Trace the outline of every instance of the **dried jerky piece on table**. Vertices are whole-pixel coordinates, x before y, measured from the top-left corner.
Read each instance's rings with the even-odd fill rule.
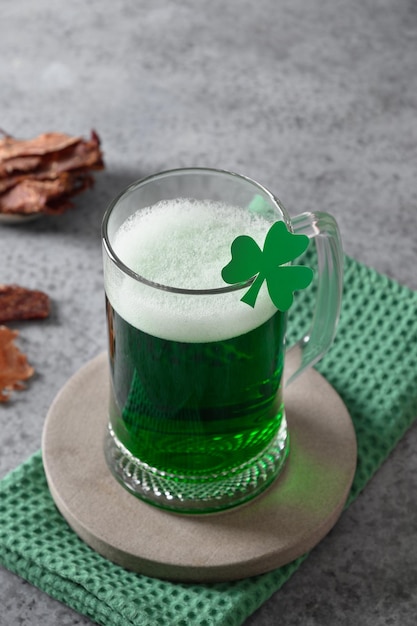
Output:
[[[104,169],[104,164],[98,135],[93,130],[89,140],[78,137],[74,137],[61,133],[44,133],[31,140],[18,140],[8,136],[0,141],[0,213],[9,214],[61,213],[72,206],[70,198],[93,185],[94,181],[90,171]]]
[[[48,295],[41,291],[28,289],[17,285],[0,285],[0,323],[16,320],[39,319],[48,317],[50,310],[50,301]]]
[[[29,364],[25,355],[21,353],[14,343],[14,339],[18,336],[18,332],[10,329],[4,326],[0,326],[0,402],[5,402],[9,399],[11,391],[24,389],[24,385],[22,381],[26,380],[34,374],[34,369]]]

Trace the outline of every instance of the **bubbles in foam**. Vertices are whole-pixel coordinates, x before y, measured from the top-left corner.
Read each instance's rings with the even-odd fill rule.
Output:
[[[213,289],[227,286],[221,278],[221,270],[230,260],[230,246],[235,237],[244,234],[250,235],[262,247],[270,222],[243,209],[210,201],[196,201],[185,199],[177,199],[159,203],[135,213],[120,227],[113,242],[113,249],[123,262],[141,276],[154,282],[171,287],[190,289]],[[238,291],[216,295],[190,295],[176,294],[150,287],[127,276],[117,278],[110,273],[106,280],[106,289],[111,303],[123,318],[133,325],[150,334],[179,341],[214,341],[242,334],[266,321],[276,311],[270,300],[265,286],[261,290],[254,310],[240,300],[244,291]]]
[[[195,289],[211,289],[226,286],[221,277],[222,267],[230,260],[230,245],[235,237],[245,233],[259,239],[263,239],[269,226],[268,222],[237,207],[232,207],[219,203],[176,199],[171,201],[164,201],[135,213],[120,227],[112,247],[126,265],[145,278],[172,287]]]

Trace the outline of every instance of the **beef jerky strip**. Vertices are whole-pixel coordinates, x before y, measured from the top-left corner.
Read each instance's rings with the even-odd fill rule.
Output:
[[[26,178],[12,188],[0,195],[0,213],[19,214],[29,214],[43,212],[59,212],[59,199],[62,198],[66,208],[71,205],[67,204],[68,197],[76,194],[93,185],[93,179],[90,175],[76,171],[71,173],[64,172],[52,180],[38,180]],[[51,208],[55,206],[55,211]]]
[[[28,289],[17,285],[0,285],[0,323],[11,321],[46,318],[49,314],[50,310],[50,304],[49,297],[41,291]]]
[[[42,162],[42,157],[38,156],[19,156],[4,161],[0,161],[0,180],[12,178],[15,176],[22,176],[23,173],[35,171]]]
[[[42,180],[47,179],[51,180],[57,177],[63,172],[70,171],[86,172],[89,170],[102,170],[104,166],[98,137],[93,134],[91,140],[87,141],[81,141],[64,149],[58,153],[48,154],[42,157],[17,157],[0,164],[0,194],[11,188],[26,178]]]
[[[11,390],[20,390],[24,388],[22,381],[31,377],[34,373],[34,369],[29,364],[25,355],[21,353],[14,343],[14,339],[18,336],[18,332],[10,329],[4,326],[0,326],[0,402],[5,402],[9,399]]]
[[[4,139],[0,140],[0,162],[13,158],[23,156],[44,155],[50,152],[56,152],[61,150],[82,140],[82,137],[73,137],[63,133],[52,132],[48,133],[44,133],[30,140],[19,140],[7,135]]]
[[[9,176],[15,172],[30,172],[40,174],[43,172],[47,175],[53,174],[55,166],[60,171],[85,167],[97,169],[103,169],[102,155],[100,151],[100,139],[96,133],[92,131],[89,141],[78,138],[73,142],[58,149],[46,151],[39,155],[28,155],[23,151],[19,154],[11,158],[0,158],[0,177]],[[28,143],[14,140],[17,144]]]

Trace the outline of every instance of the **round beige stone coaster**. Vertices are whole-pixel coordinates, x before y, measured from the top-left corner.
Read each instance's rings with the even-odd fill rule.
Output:
[[[108,367],[106,354],[101,354],[87,364],[70,379],[59,393],[48,412],[43,433],[43,461],[51,494],[60,512],[75,532],[93,549],[113,562],[142,574],[176,581],[205,582],[233,580],[260,574],[286,564],[313,548],[332,528],[342,511],[352,483],[356,465],[356,438],[350,417],[338,394],[316,370],[309,369],[285,389],[286,414],[290,433],[290,453],[284,469],[278,478],[264,493],[248,503],[222,513],[189,515],[171,513],[145,503],[129,493],[113,478],[104,461],[103,444],[107,423]],[[294,366],[289,357],[286,363],[287,375]]]

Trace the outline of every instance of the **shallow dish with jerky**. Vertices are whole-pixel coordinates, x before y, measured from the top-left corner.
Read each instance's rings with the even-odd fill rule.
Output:
[[[11,224],[31,220],[46,214],[61,214],[73,206],[72,197],[95,184],[91,171],[102,170],[104,166],[99,137],[96,132],[92,131],[89,139],[56,132],[44,133],[32,139],[26,140],[16,139],[4,133],[0,143],[0,222]]]

